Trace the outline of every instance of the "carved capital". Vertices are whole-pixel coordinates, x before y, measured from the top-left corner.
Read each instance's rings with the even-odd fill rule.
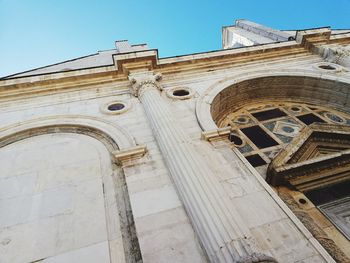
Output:
[[[162,90],[162,88],[159,82],[162,79],[162,75],[159,73],[147,72],[143,72],[141,73],[137,73],[131,74],[129,75],[129,79],[131,83],[131,90],[132,94],[136,97],[140,97],[141,94],[145,91],[149,89],[157,89]]]
[[[343,46],[341,45],[333,45],[331,46],[322,47],[321,50],[321,54],[324,58],[326,61],[334,63],[341,65],[345,67],[350,67],[350,45]]]

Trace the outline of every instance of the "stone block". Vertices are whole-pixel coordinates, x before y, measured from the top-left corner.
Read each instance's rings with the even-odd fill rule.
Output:
[[[79,249],[74,250],[51,257],[43,259],[42,262],[45,263],[74,263],[78,262],[95,263],[107,263],[111,262],[109,255],[108,242],[99,243]],[[121,262],[123,261],[118,261]]]
[[[247,226],[250,228],[265,224],[286,218],[287,217],[281,210],[275,202],[270,198],[269,194],[264,191],[252,193],[240,197],[236,197],[231,199],[235,207]]]
[[[160,188],[133,193],[130,194],[130,201],[132,206],[134,217],[137,218],[167,210],[175,208],[181,206],[180,200],[179,200],[176,192],[173,186],[167,185]]]

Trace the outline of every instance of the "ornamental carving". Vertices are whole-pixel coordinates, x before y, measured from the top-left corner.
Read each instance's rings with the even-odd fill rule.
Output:
[[[291,192],[282,188],[277,188],[277,192],[279,196],[287,205],[304,225],[311,233],[321,244],[334,259],[338,262],[350,262],[350,260],[338,246],[317,223],[314,218],[310,216],[308,212],[301,208],[298,204],[290,194]]]
[[[154,74],[153,72],[142,72],[140,73],[134,73],[129,75],[129,79],[131,83],[131,93],[136,97],[140,97],[145,90],[155,88],[161,90],[162,90],[162,88],[159,83],[163,76],[159,73]]]
[[[321,53],[325,59],[325,60],[329,62],[336,63],[345,67],[350,67],[350,45],[343,46],[341,45],[332,45],[334,46],[329,46],[321,48]]]
[[[350,127],[346,125],[336,124],[327,124],[315,123],[307,127],[305,127],[299,135],[284,149],[280,152],[270,164],[267,171],[267,182],[274,186],[285,185],[300,191],[306,191],[314,189],[316,187],[325,186],[350,179]]]

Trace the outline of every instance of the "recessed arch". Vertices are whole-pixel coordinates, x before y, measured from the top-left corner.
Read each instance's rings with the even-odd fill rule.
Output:
[[[34,136],[37,136],[42,134],[57,133],[75,133],[88,135],[97,139],[104,143],[108,150],[111,152],[115,150],[121,150],[136,146],[135,140],[133,138],[126,130],[116,124],[92,117],[77,115],[73,115],[69,116],[54,116],[35,119],[20,123],[4,127],[5,128],[0,129],[0,148],[17,141]]]
[[[308,120],[301,118],[312,114],[309,113],[314,110],[321,114],[324,113],[322,107],[325,109],[324,122],[336,122],[349,125],[348,119],[350,111],[350,79],[344,74],[329,74],[324,72],[291,70],[282,70],[277,72],[266,71],[252,72],[234,76],[220,81],[209,87],[197,102],[196,113],[199,124],[204,131],[211,131],[230,126],[232,134],[236,134],[238,125],[242,126],[243,133],[250,139],[258,138],[260,140],[263,136],[258,127],[266,128],[266,130],[273,129],[268,125],[277,120],[273,125],[275,129],[270,133],[280,133],[297,134],[295,122],[286,122],[288,114],[284,115],[277,115],[285,111],[277,112],[281,107],[287,108],[285,112],[290,111],[306,125],[309,125]],[[300,192],[280,187],[275,189],[279,196],[303,223],[312,234],[326,249],[333,257],[342,262],[345,257],[348,261],[348,256],[340,248],[347,244],[345,238],[333,239],[338,234],[327,234],[323,232],[319,218],[325,221],[333,231],[336,226],[326,219],[316,207]],[[262,149],[274,159],[275,153],[272,149],[277,141],[268,142],[269,145],[259,145],[260,141],[252,143],[259,149],[252,150],[250,155],[245,153],[245,163],[249,166],[248,162],[257,169],[249,168],[258,179],[258,172],[262,175],[267,172],[262,169],[258,170],[269,162],[264,159],[259,160],[255,158],[262,156],[257,154]],[[250,124],[246,114],[248,110],[254,116],[253,120],[254,124]],[[233,151],[243,160],[243,153],[237,151],[237,144]],[[262,113],[267,114],[274,115],[267,119],[260,119]],[[308,205],[314,206],[311,215],[307,214]],[[302,114],[302,108],[307,105],[311,109]],[[272,190],[267,184],[263,184],[266,190]],[[290,143],[280,139],[281,145]],[[260,122],[264,123],[264,127],[255,125]],[[277,124],[282,124],[279,131]],[[271,196],[278,202],[278,198]],[[321,122],[315,119],[316,124]],[[296,224],[299,223],[291,217]],[[226,120],[232,120],[231,124]],[[343,114],[347,119],[343,118]]]
[[[196,116],[199,124],[204,132],[217,129],[221,118],[228,112],[236,110],[250,102],[265,100],[275,100],[282,99],[285,101],[296,101],[310,103],[310,101],[314,103],[325,104],[338,110],[350,112],[350,79],[345,76],[332,73],[326,73],[309,70],[284,69],[275,71],[267,70],[241,73],[219,81],[208,88],[205,92],[198,100],[196,106]]]
[[[104,251],[103,255],[109,255],[112,262],[119,262],[121,258],[135,258],[136,262],[141,256],[133,219],[128,190],[125,186],[125,176],[123,170],[114,164],[113,151],[127,149],[137,146],[134,140],[125,129],[113,123],[92,117],[77,115],[71,116],[55,116],[39,118],[0,128],[0,153],[5,155],[12,152],[16,156],[21,155],[22,161],[18,161],[19,165],[12,163],[12,155],[1,160],[9,162],[8,169],[2,175],[14,183],[7,185],[2,181],[2,187],[6,186],[7,194],[24,199],[30,204],[35,198],[46,201],[46,207],[55,207],[54,202],[72,204],[73,207],[63,206],[64,214],[69,222],[75,222],[89,217],[92,213],[85,211],[99,211],[96,216],[98,223],[93,230],[106,228],[106,232],[100,231],[101,235],[95,238],[104,243],[97,248]],[[47,181],[50,187],[33,190],[28,185],[28,194],[15,190],[27,180],[37,182],[40,174],[40,185]],[[39,210],[33,212],[33,224],[39,225],[38,221],[43,213]],[[115,250],[115,239],[118,236],[122,237],[121,251]],[[90,207],[90,203],[96,205],[91,208],[76,213],[77,207]],[[9,210],[7,214],[12,218],[16,218],[18,211]],[[37,227],[40,231],[49,233],[44,237],[50,240],[55,239],[49,232]],[[76,222],[71,228],[62,227],[61,231],[77,230]],[[51,257],[55,256],[52,251],[57,248],[53,244],[47,254]],[[28,165],[32,167],[32,173],[23,172]],[[69,252],[64,248],[57,256]],[[95,235],[86,235],[94,242]],[[14,236],[11,242],[22,240]],[[88,198],[82,198],[76,193],[81,193]],[[80,238],[81,244],[89,239]],[[28,253],[22,257],[32,257],[32,254]],[[52,216],[60,215],[61,210]],[[36,162],[30,161],[31,155]],[[13,226],[14,231],[21,232]],[[47,250],[36,247],[43,252]],[[63,202],[68,199],[73,201]],[[53,226],[53,231],[58,230]],[[16,255],[14,252],[8,255]],[[93,201],[89,202],[90,196]]]

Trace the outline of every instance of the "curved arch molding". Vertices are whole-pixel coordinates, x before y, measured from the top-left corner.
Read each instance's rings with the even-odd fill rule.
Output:
[[[196,106],[196,116],[199,124],[203,131],[212,131],[218,129],[217,123],[226,112],[236,110],[243,105],[255,100],[270,99],[297,100],[301,102],[326,104],[341,111],[350,111],[350,79],[344,75],[308,70],[297,70],[296,69],[275,71],[267,70],[241,73],[220,81],[210,86],[202,96],[198,100]]]
[[[53,133],[71,133],[84,134],[95,138],[102,142],[112,154],[116,150],[124,151],[131,148],[135,148],[136,146],[135,140],[130,136],[128,132],[121,127],[113,123],[102,120],[92,117],[77,115],[72,115],[70,116],[54,116],[35,119],[5,127],[0,130],[0,148],[12,143],[34,136]]]

